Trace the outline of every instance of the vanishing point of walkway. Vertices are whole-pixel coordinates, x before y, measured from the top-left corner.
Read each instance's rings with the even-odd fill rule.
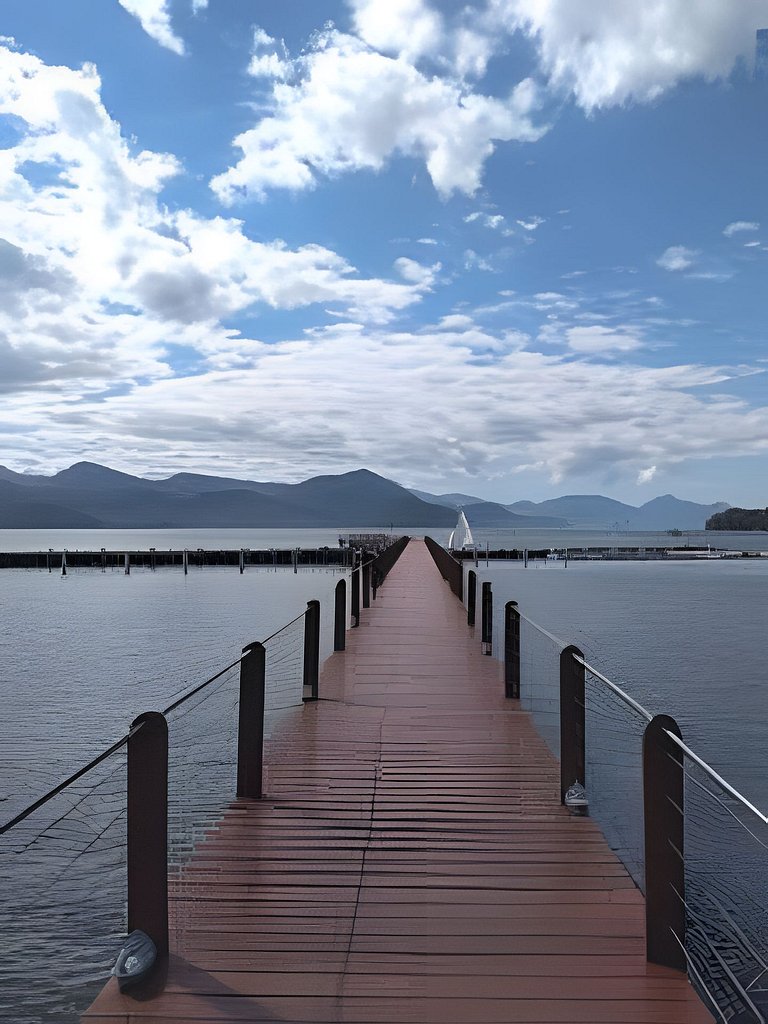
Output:
[[[143,1003],[121,995],[112,981],[83,1018],[91,1024],[230,1021],[437,1024],[707,1024],[711,1019],[682,974],[645,963],[643,898],[591,819],[571,816],[559,803],[559,768],[518,703],[504,699],[498,663],[480,653],[462,607],[443,582],[424,544],[412,540],[346,645],[325,664],[320,683],[321,700],[284,715],[267,743],[265,798],[234,803],[171,891],[171,966],[165,992]]]

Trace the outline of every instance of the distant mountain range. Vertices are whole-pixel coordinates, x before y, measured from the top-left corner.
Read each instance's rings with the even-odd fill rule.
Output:
[[[640,531],[685,530],[704,530],[707,518],[732,507],[727,503],[721,502],[705,505],[679,499],[669,494],[657,497],[638,507],[599,495],[567,495],[537,503],[523,500],[507,505],[494,506],[524,517],[548,518],[551,526],[568,526],[572,528]],[[487,515],[485,511],[491,504],[473,496],[457,493],[433,495],[423,491],[413,491],[421,499],[456,509],[463,507],[470,525],[485,526],[496,525],[486,521]]]
[[[449,528],[455,525],[458,507],[464,507],[471,526],[479,528],[535,528],[571,526],[630,529],[703,529],[705,518],[730,507],[724,503],[702,506],[666,495],[637,508],[600,496],[568,496],[539,503],[520,501],[507,506],[462,494],[437,495],[409,490],[366,469],[315,477],[294,485],[183,473],[161,480],[143,479],[88,462],[81,462],[50,477],[16,473],[0,465],[0,528],[208,528],[312,527],[347,528],[384,526]]]

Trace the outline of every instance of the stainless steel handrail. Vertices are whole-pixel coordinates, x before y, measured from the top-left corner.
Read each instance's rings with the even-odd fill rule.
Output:
[[[568,646],[567,642],[556,636],[548,631],[538,623],[531,619],[521,612],[520,613],[518,608],[518,613],[521,619],[525,621],[539,632],[562,648],[564,648]]]
[[[574,660],[583,666],[587,671],[609,687],[617,696],[649,722],[655,717],[638,702],[590,664],[583,658],[573,653]]]
[[[717,773],[710,765],[701,758],[681,739],[670,731],[665,729],[666,735],[693,761],[714,781],[761,820],[764,824],[768,824],[768,817]]]

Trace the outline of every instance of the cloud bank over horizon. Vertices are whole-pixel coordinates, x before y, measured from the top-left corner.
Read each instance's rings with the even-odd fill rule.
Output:
[[[290,480],[364,465],[417,486],[435,481],[496,480],[499,488],[541,478],[548,488],[604,479],[627,489],[649,486],[676,467],[767,455],[768,411],[759,343],[751,325],[733,328],[710,296],[685,290],[744,288],[762,272],[764,200],[748,193],[705,214],[665,224],[635,244],[608,237],[580,201],[594,186],[569,181],[573,152],[560,150],[561,119],[571,136],[610,131],[611,118],[628,118],[695,79],[702,93],[748,64],[756,28],[768,19],[765,0],[745,0],[736,13],[724,0],[708,0],[693,14],[682,0],[653,5],[493,0],[467,8],[409,0],[350,0],[318,23],[302,49],[254,18],[239,50],[240,110],[232,105],[232,161],[227,165],[227,122],[221,126],[215,162],[179,131],[162,150],[141,142],[142,117],[105,62],[60,62],[6,37],[0,48],[0,218],[0,363],[2,464],[47,473],[84,457],[140,474],[188,469]],[[235,44],[215,1],[118,0],[169,63],[168,75],[187,75],[214,23],[230,52]],[[337,197],[343,179],[357,198],[350,208]],[[634,193],[613,217],[631,218]],[[595,182],[593,205],[607,192]]]

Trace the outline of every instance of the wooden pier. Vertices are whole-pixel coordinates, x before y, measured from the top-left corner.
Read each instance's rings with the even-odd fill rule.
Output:
[[[505,697],[499,663],[483,655],[461,605],[443,582],[423,542],[411,541],[343,651],[325,662],[320,681],[320,700],[284,715],[266,743],[265,798],[234,803],[171,887],[171,960],[164,990],[141,1001],[120,993],[112,980],[82,1018],[90,1024],[239,1021],[391,1024],[705,1024],[712,1019],[682,973],[646,963],[643,898],[591,819],[572,816],[559,802],[559,768],[525,712]]]

